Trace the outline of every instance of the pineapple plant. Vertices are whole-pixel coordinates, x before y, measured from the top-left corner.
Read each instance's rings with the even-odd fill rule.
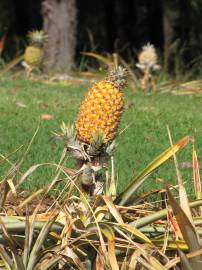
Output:
[[[47,38],[47,36],[43,30],[35,30],[28,33],[29,44],[26,48],[25,50],[24,57],[23,66],[24,66],[26,70],[28,75],[32,72],[32,70],[40,66],[43,56],[43,45]]]
[[[114,140],[117,135],[120,120],[124,107],[124,101],[123,90],[126,85],[127,73],[126,69],[120,66],[114,66],[108,73],[105,79],[96,83],[90,88],[81,104],[80,109],[75,124],[75,131],[73,127],[67,126],[63,123],[62,128],[62,135],[55,134],[65,140],[67,151],[76,159],[79,166],[79,172],[81,176],[82,187],[84,191],[91,195],[98,190],[100,194],[104,188],[104,181],[100,174],[100,170],[107,168],[107,164],[113,154],[116,145],[115,144]]]
[[[122,91],[126,85],[127,72],[125,68],[116,65],[111,69],[110,69],[105,79],[96,83],[90,88],[81,104],[75,125],[76,129],[76,136],[79,142],[83,144],[89,158],[89,162],[85,164],[82,177],[84,191],[89,190],[92,195],[97,189],[101,194],[104,187],[103,181],[98,181],[99,177],[97,171],[107,166],[107,162],[112,155],[114,147],[113,141],[117,134],[120,120],[124,107],[124,100]]]
[[[153,67],[154,67],[154,66],[157,62],[158,57],[157,56],[155,49],[155,47],[151,44],[149,43],[144,46],[143,46],[142,50],[138,56],[138,60],[141,65],[147,65]]]
[[[149,90],[153,88],[155,88],[155,83],[154,72],[160,68],[161,67],[157,64],[158,58],[155,48],[152,44],[148,43],[142,48],[142,50],[138,56],[138,63],[136,64],[137,68],[139,68],[143,74],[143,78],[141,80],[141,88],[144,90]]]

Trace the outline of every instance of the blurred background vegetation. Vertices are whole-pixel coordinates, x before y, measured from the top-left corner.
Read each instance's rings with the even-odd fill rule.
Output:
[[[201,58],[202,52],[202,33],[201,29],[202,21],[202,0],[196,0],[101,0],[43,0],[23,0],[19,1],[13,0],[0,0],[0,37],[6,35],[6,39],[2,57],[7,61],[23,52],[27,41],[27,34],[30,30],[45,28],[48,33],[52,43],[51,49],[55,41],[59,49],[52,53],[63,55],[60,59],[65,59],[70,58],[66,64],[61,64],[61,69],[68,69],[75,64],[78,66],[82,63],[82,58],[81,51],[93,51],[99,53],[107,52],[110,53],[116,52],[120,55],[128,62],[134,61],[138,51],[145,43],[150,42],[156,47],[162,56],[164,69],[175,75],[177,69],[184,73],[191,69],[194,76],[201,74],[202,64]],[[54,25],[58,36],[53,34],[54,30],[50,27]]]
[[[7,127],[0,130],[0,147],[5,156],[10,155],[16,148],[27,144],[34,133],[40,119],[40,132],[23,169],[27,169],[33,164],[51,160],[57,163],[60,157],[63,144],[57,144],[51,140],[52,133],[58,130],[61,122],[73,122],[81,100],[88,86],[102,75],[97,72],[99,65],[98,61],[81,52],[93,52],[99,56],[116,53],[126,63],[135,79],[141,79],[142,73],[137,70],[138,55],[143,45],[149,42],[154,45],[160,59],[158,64],[162,67],[157,73],[153,95],[146,89],[148,95],[134,90],[145,90],[129,84],[126,92],[126,108],[121,127],[124,132],[118,139],[119,147],[116,153],[115,160],[120,178],[120,191],[133,174],[141,170],[158,154],[169,145],[166,130],[166,124],[171,127],[174,142],[188,134],[195,136],[197,149],[201,150],[201,126],[202,116],[197,112],[201,105],[202,83],[200,77],[202,73],[202,33],[201,29],[202,21],[202,0],[196,0],[92,0],[23,0],[19,1],[11,0],[0,0],[0,50],[0,67],[8,66],[0,71],[0,84],[1,100],[0,107],[1,125]],[[43,74],[50,71],[55,75],[48,80],[46,76],[36,77],[27,78],[24,73],[13,72],[8,77],[9,63],[17,59],[20,64],[28,42],[27,34],[34,29],[43,30],[49,35],[44,48]],[[190,149],[184,151],[180,159],[186,179],[189,181],[192,177]],[[150,181],[163,177],[171,182],[175,179],[175,172],[169,163],[157,172]],[[48,182],[52,171],[47,172],[43,170],[43,174],[37,174],[34,181],[29,181],[28,188],[40,187],[42,180]],[[72,70],[76,72],[77,77],[72,76],[73,72],[69,76],[59,78],[57,72],[67,73]],[[18,160],[22,153],[20,149],[12,158],[13,164]],[[1,165],[0,174],[5,169]],[[158,180],[153,187],[159,186]],[[76,71],[92,71],[82,73]],[[44,115],[51,119],[43,119]]]

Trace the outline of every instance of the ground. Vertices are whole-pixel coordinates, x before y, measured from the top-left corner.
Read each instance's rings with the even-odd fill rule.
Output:
[[[31,146],[29,153],[25,157],[19,173],[25,172],[28,168],[34,164],[43,163],[58,163],[63,149],[63,142],[53,140],[53,132],[59,132],[62,121],[66,123],[73,123],[77,113],[79,105],[83,96],[89,87],[88,83],[60,85],[62,84],[49,84],[35,80],[24,79],[24,75],[20,76],[12,76],[5,77],[0,79],[0,153],[3,157],[8,156],[9,162],[15,163],[22,157],[39,124],[39,130]],[[149,95],[141,92],[134,92],[129,88],[125,90],[126,102],[126,109],[123,116],[120,128],[121,134],[117,139],[118,147],[115,156],[115,165],[119,192],[129,182],[133,174],[137,174],[152,160],[169,146],[169,141],[166,126],[169,126],[174,142],[187,135],[195,136],[196,146],[198,152],[199,160],[202,152],[202,143],[201,139],[202,129],[202,114],[200,114],[200,110],[202,103],[202,97],[194,95],[173,95],[169,93],[154,93]],[[33,173],[28,179],[24,185],[25,188],[34,190],[45,185],[52,180],[55,170],[55,166],[45,165]],[[148,179],[144,189],[162,187],[162,182],[158,179],[164,179],[168,182],[176,183],[175,170],[171,159]],[[192,186],[191,149],[191,144],[178,155],[179,162],[183,178],[188,186]],[[0,176],[2,180],[5,177],[11,164],[0,158],[1,165],[0,168]],[[70,160],[68,165],[72,166],[72,161]]]

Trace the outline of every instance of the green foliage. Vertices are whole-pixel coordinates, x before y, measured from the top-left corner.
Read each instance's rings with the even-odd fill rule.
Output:
[[[11,161],[14,163],[20,158],[40,122],[39,130],[29,153],[19,173],[26,171],[31,165],[45,162],[58,162],[62,149],[62,144],[55,141],[53,132],[59,132],[59,124],[63,121],[73,123],[81,100],[88,86],[66,85],[48,85],[37,82],[30,83],[30,80],[22,79],[19,77],[14,80],[10,78],[1,79],[0,84],[1,97],[0,98],[0,118],[1,122],[0,137],[0,144],[1,154],[5,157],[11,155]],[[188,134],[195,134],[198,150],[202,147],[200,138],[202,117],[198,112],[201,105],[201,97],[193,96],[175,96],[168,94],[162,94],[156,93],[149,95],[142,93],[136,93],[126,90],[126,109],[121,124],[121,130],[124,130],[117,140],[118,146],[115,156],[115,166],[118,172],[118,190],[121,191],[128,182],[132,175],[136,175],[157,155],[169,146],[168,139],[166,132],[166,125],[169,125],[175,141]],[[149,178],[144,186],[147,191],[151,186],[156,189],[159,185],[158,178],[163,178],[168,182],[173,183],[175,173],[169,162],[159,169]],[[45,167],[31,176],[24,186],[29,189],[36,189],[49,182],[54,171],[55,170]],[[182,169],[182,173],[188,187],[192,177],[189,161],[191,160],[189,148],[179,154],[179,162]],[[0,174],[3,179],[10,164],[1,158]],[[47,121],[41,119],[41,115],[46,113],[52,115],[54,119]],[[15,154],[10,154],[23,145]],[[73,165],[73,161],[68,160],[68,164]]]

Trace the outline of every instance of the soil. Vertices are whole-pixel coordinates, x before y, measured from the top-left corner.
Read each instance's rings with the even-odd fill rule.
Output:
[[[49,197],[44,198],[42,201],[41,202],[42,197],[40,195],[36,197],[27,204],[20,209],[20,211],[17,210],[17,208],[25,199],[29,197],[30,194],[26,191],[24,191],[15,196],[13,196],[9,198],[7,198],[5,203],[0,212],[3,214],[4,213],[10,215],[14,215],[19,214],[25,216],[26,214],[31,215],[34,211],[38,205],[40,203],[39,209],[37,213],[40,214],[40,213],[44,213],[53,205],[55,201],[53,198]]]

